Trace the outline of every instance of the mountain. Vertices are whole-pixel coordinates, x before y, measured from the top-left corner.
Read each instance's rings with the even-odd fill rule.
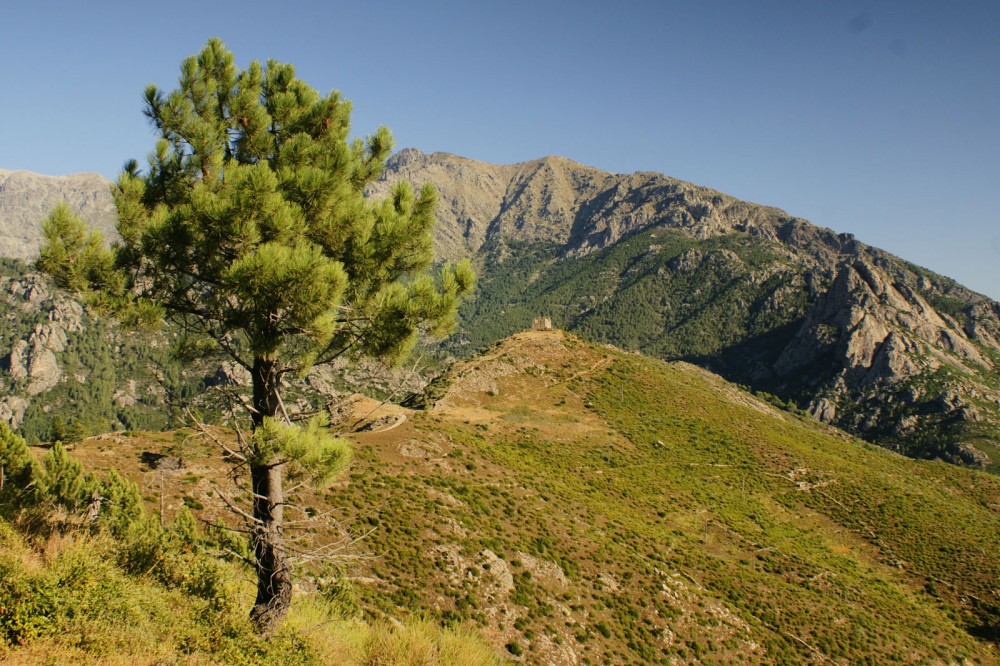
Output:
[[[729,379],[795,404],[816,417],[903,453],[1000,470],[1000,304],[939,275],[857,241],[783,212],[654,173],[612,174],[556,157],[501,167],[441,153],[425,154],[409,148],[395,155],[373,193],[383,194],[399,179],[435,185],[440,194],[435,246],[441,259],[474,258],[481,274],[478,296],[463,308],[460,335],[449,348],[465,354],[524,328],[537,316],[550,316],[558,327],[665,359],[683,359],[707,367]]]
[[[371,194],[384,194],[400,178],[434,185],[440,193],[434,245],[439,259],[473,258],[481,275],[477,296],[462,307],[460,332],[444,346],[446,352],[465,356],[525,327],[537,316],[550,316],[557,327],[664,359],[687,360],[876,443],[911,456],[935,458],[1000,472],[1000,304],[948,279],[854,239],[769,208],[654,173],[612,174],[555,156],[513,165],[494,165],[445,154],[406,149],[394,155]],[[56,393],[69,391],[67,372],[49,389],[65,351],[57,350],[61,337],[46,336],[45,317],[58,317],[49,303],[25,301],[25,282],[9,271],[11,279],[0,286],[11,313],[22,312],[34,323],[27,330],[12,313],[0,329],[0,379],[7,385],[0,415],[12,422],[25,413],[34,436],[50,430]],[[0,172],[0,233],[18,240],[13,255],[37,249],[38,222],[60,198],[68,201],[112,237],[107,182],[96,176],[44,177],[22,172]],[[127,370],[119,369],[112,393],[151,397],[161,391],[155,384],[131,386]],[[152,423],[120,413],[102,416],[105,423],[130,427]],[[397,391],[400,382],[382,376],[386,395]],[[112,344],[100,354],[122,359]],[[208,384],[218,368],[205,370]]]
[[[326,488],[299,487],[287,501],[299,530],[289,532],[297,552],[308,552],[308,539],[333,536],[340,558],[326,564],[345,570],[334,587],[302,569],[292,617],[311,607],[319,592],[368,618],[405,626],[416,618],[473,629],[506,658],[522,663],[881,664],[885,663],[996,664],[1000,598],[995,584],[1000,576],[1000,481],[995,476],[938,462],[911,460],[860,441],[806,416],[781,410],[698,367],[684,362],[667,363],[555,331],[527,331],[498,342],[481,354],[456,363],[432,384],[420,411],[351,395],[334,426],[354,444],[355,460],[348,475]],[[209,523],[227,514],[219,495],[233,492],[216,444],[183,434],[101,436],[78,444],[72,453],[100,477],[112,466],[143,485],[147,508],[170,524],[185,506]],[[161,577],[153,560],[138,570],[140,583]],[[239,598],[250,604],[253,582],[245,577]]]
[[[28,260],[36,259],[41,235],[41,222],[59,202],[64,202],[94,227],[100,229],[106,238],[116,238],[117,234],[115,230],[116,214],[109,187],[111,183],[100,175],[91,173],[62,176],[45,176],[22,170],[15,171],[0,169],[0,256]]]

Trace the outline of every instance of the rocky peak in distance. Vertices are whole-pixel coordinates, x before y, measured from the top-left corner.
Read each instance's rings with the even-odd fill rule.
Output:
[[[31,261],[37,258],[41,233],[41,223],[60,202],[64,202],[90,224],[101,231],[107,239],[116,238],[115,224],[116,218],[113,200],[109,189],[110,181],[97,174],[89,173],[61,176],[47,176],[21,170],[15,171],[0,169],[0,256]]]

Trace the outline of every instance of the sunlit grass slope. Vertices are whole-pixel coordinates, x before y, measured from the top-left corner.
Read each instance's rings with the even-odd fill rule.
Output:
[[[588,344],[558,332],[528,332],[500,342],[482,356],[460,364],[430,388],[434,407],[389,432],[359,435],[359,457],[349,483],[327,497],[333,506],[358,507],[343,516],[374,526],[366,547],[375,555],[358,590],[366,604],[390,615],[428,610],[445,619],[472,619],[512,656],[539,663],[577,654],[583,663],[964,663],[995,663],[1000,571],[1000,483],[995,477],[952,466],[903,458],[766,404],[692,365],[667,363]]]
[[[148,524],[119,539],[62,524],[58,530],[41,529],[28,536],[0,518],[0,662],[12,664],[154,664],[297,665],[348,664],[422,665],[431,664],[499,664],[495,651],[466,630],[415,619],[405,624],[363,621],[337,598],[319,593],[300,594],[285,625],[267,640],[255,635],[246,614],[253,601],[254,583],[245,568],[212,555],[213,548],[201,548],[170,528],[163,532]]]
[[[227,487],[226,467],[210,443],[193,444],[187,434],[92,438],[72,452],[100,476],[113,466],[139,484],[149,513],[163,506],[164,532],[136,532],[119,542],[82,530],[28,534],[23,517],[0,532],[0,615],[6,658],[12,663],[248,663],[469,664],[507,660],[535,664],[996,664],[1000,567],[1000,478],[950,465],[906,459],[775,407],[692,365],[670,364],[596,345],[557,331],[521,333],[456,366],[429,387],[422,411],[357,399],[353,414],[340,424],[357,448],[352,469],[331,487],[298,495],[295,515],[314,516],[296,535],[296,545],[335,532],[355,540],[319,569],[303,568],[290,621],[270,643],[254,637],[245,618],[254,592],[252,573],[236,560],[218,559],[220,544],[173,527],[186,508],[210,521],[224,515],[212,487]],[[184,459],[179,469],[154,472],[146,462],[166,454]]]

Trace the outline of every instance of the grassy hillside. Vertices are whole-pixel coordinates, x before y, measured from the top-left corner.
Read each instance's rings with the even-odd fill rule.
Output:
[[[499,655],[528,663],[631,663],[780,664],[997,663],[1000,482],[993,476],[944,464],[909,460],[770,406],[690,364],[670,364],[583,342],[564,333],[522,333],[455,367],[431,387],[431,408],[421,412],[359,399],[346,425],[356,446],[355,462],[347,476],[325,491],[308,491],[295,500],[300,512],[323,520],[315,539],[326,529],[346,530],[356,539],[332,564],[343,568],[333,596],[374,623],[430,621],[432,626],[473,626]],[[164,474],[162,487],[142,460],[177,447],[179,438],[87,440],[75,452],[92,469],[116,465],[145,483],[144,497],[154,511],[163,487],[166,520],[186,505],[201,515],[221,515],[210,485],[223,483],[223,466],[191,449],[182,468]],[[308,615],[312,596],[302,595],[295,608]],[[330,641],[342,625],[331,624]]]
[[[240,567],[178,543],[176,536],[154,539],[134,537],[120,544],[106,537],[77,533],[54,533],[42,542],[24,538],[5,521],[0,523],[0,662],[15,664],[302,664],[357,664],[500,663],[489,648],[467,633],[416,620],[403,625],[365,622],[353,617],[335,598],[317,593],[302,597],[282,629],[267,641],[255,635],[245,613],[253,601],[253,584]]]
[[[187,490],[154,498],[139,492],[149,490],[149,474],[128,444],[108,450],[109,438],[99,438],[82,445],[79,457],[99,473],[83,475],[79,462],[59,447],[36,453],[41,465],[31,466],[31,454],[22,441],[0,426],[0,460],[5,476],[0,497],[0,662],[15,664],[379,664],[394,665],[444,663],[489,665],[500,663],[493,650],[462,626],[446,627],[414,617],[405,624],[363,620],[353,597],[344,594],[334,567],[329,578],[303,577],[294,609],[282,627],[266,640],[255,633],[247,614],[255,593],[255,578],[243,563],[248,547],[228,530],[198,522],[186,506],[194,506],[199,517],[210,520],[212,513]],[[195,469],[223,480],[225,465],[212,461],[186,467],[178,485],[186,487]],[[160,444],[173,438],[130,437],[148,457],[151,449],[176,453],[176,441],[161,449]],[[93,487],[105,498],[95,521],[87,508]],[[101,467],[120,464],[139,486]],[[151,511],[140,509],[145,498]]]
[[[385,555],[369,567],[374,582],[361,591],[366,601],[391,613],[431,606],[444,617],[473,618],[511,651],[540,662],[568,649],[594,664],[617,660],[641,663],[960,663],[967,658],[993,664],[995,652],[979,639],[996,640],[1000,485],[993,477],[945,465],[908,460],[768,406],[693,366],[668,364],[591,345],[560,334],[527,333],[500,344],[481,358],[456,368],[440,385],[437,408],[386,434],[359,436],[361,459],[338,503],[380,507],[371,550]]]

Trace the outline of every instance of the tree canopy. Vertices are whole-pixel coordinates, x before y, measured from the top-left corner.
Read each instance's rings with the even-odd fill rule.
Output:
[[[283,358],[283,369],[327,361],[346,352],[358,352],[395,360],[411,350],[421,326],[433,333],[445,333],[452,324],[458,299],[470,290],[474,279],[468,264],[442,268],[436,278],[422,274],[432,263],[430,228],[434,220],[435,191],[427,185],[416,194],[407,181],[400,182],[386,200],[366,200],[363,189],[381,174],[394,142],[384,127],[364,139],[349,139],[350,104],[336,92],[322,96],[296,77],[292,64],[252,62],[246,70],[236,70],[231,53],[215,38],[196,56],[183,61],[178,89],[166,94],[151,84],[145,91],[146,114],[160,135],[145,174],[133,162],[126,165],[115,192],[121,238],[117,264],[129,274],[128,286],[187,329],[208,335],[249,369],[255,356]]]

